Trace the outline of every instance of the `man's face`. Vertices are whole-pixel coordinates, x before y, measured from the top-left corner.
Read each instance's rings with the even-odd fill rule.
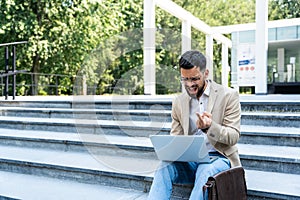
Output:
[[[207,78],[208,74],[208,70],[206,70],[203,74],[200,70],[200,68],[196,67],[189,69],[184,69],[182,68],[180,69],[181,73],[181,81],[185,88],[187,92],[191,97],[198,98],[202,93],[205,85],[205,81]]]

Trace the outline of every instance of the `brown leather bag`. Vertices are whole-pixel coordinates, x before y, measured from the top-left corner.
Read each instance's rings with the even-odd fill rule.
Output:
[[[203,187],[203,194],[205,194],[206,189],[208,192],[208,199],[211,200],[247,200],[247,190],[245,178],[245,173],[243,167],[235,167],[221,172],[211,177],[209,177],[207,182]]]

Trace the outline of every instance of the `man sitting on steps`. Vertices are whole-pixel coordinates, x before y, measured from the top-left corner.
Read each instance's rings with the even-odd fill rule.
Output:
[[[218,159],[211,163],[183,162],[162,162],[160,166],[155,173],[153,181],[148,198],[150,200],[165,200],[170,199],[172,191],[172,183],[185,184],[194,184],[190,197],[191,200],[207,199],[207,193],[203,199],[202,186],[206,183],[207,179],[217,173],[233,167],[241,165],[236,144],[240,136],[240,126],[241,110],[238,91],[220,85],[208,79],[209,70],[206,67],[206,59],[204,55],[198,51],[192,50],[184,53],[179,60],[179,64],[181,76],[181,81],[186,90],[173,101],[172,110],[172,125],[170,134],[175,135],[188,135],[199,134],[204,135],[207,147],[210,155],[218,156]]]

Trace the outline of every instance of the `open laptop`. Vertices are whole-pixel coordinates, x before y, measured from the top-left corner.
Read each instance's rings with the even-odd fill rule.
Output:
[[[213,162],[217,157],[213,156],[209,156],[205,141],[204,136],[198,135],[184,136],[186,135],[151,135],[150,138],[157,156],[159,160],[168,161],[194,162],[209,163]]]

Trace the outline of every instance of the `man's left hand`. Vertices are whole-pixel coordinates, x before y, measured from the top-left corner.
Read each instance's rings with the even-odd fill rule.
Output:
[[[205,111],[206,112],[204,112],[201,114],[197,112],[196,114],[198,117],[198,119],[196,123],[198,129],[206,129],[210,127],[212,122],[212,114],[209,113]]]

